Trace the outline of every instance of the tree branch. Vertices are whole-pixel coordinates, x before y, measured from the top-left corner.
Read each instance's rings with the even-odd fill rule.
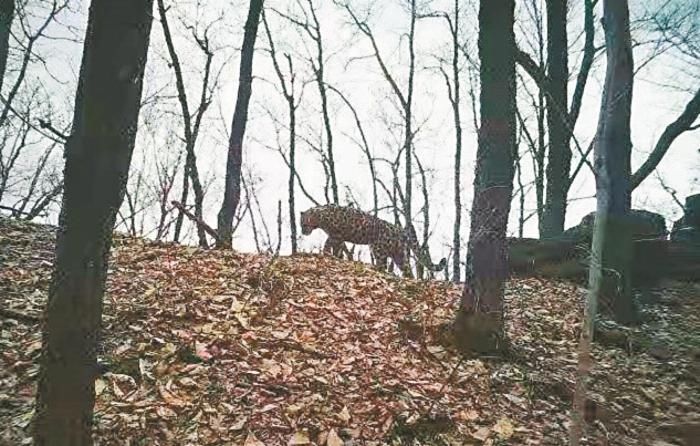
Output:
[[[196,224],[208,234],[217,242],[219,238],[218,233],[205,222],[201,219],[197,217],[188,210],[179,202],[174,200],[170,203],[174,206],[186,216]]]
[[[700,114],[700,89],[698,89],[681,114],[677,119],[668,125],[658,140],[653,150],[649,155],[647,159],[632,176],[631,183],[632,191],[640,185],[658,165],[672,144],[678,136],[687,131],[693,129],[692,125]]]

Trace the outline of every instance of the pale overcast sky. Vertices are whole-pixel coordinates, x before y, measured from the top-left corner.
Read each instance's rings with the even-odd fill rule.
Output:
[[[211,30],[212,43],[217,47],[213,68],[220,71],[221,86],[206,117],[201,140],[197,144],[199,168],[210,185],[206,199],[206,220],[215,226],[222,190],[228,131],[235,101],[242,27],[247,11],[247,1],[209,0],[170,1],[169,18],[175,30],[192,109],[198,99],[203,61],[183,25],[204,26],[216,17],[222,17]],[[454,131],[451,111],[443,78],[434,70],[438,57],[448,56],[449,37],[444,20],[426,19],[417,22],[417,61],[415,121],[421,128],[415,139],[415,150],[429,174],[433,258],[448,254],[452,236]],[[371,54],[368,39],[354,31],[346,15],[329,0],[317,0],[327,57],[326,81],[345,93],[360,113],[375,156],[393,157],[400,143],[400,126],[393,133],[386,128],[400,123],[400,115],[387,84]],[[277,201],[283,202],[283,252],[288,252],[287,169],[275,147],[289,143],[284,127],[278,141],[270,114],[283,123],[287,121],[286,109],[267,51],[268,43],[261,23],[256,46],[253,93],[244,154],[245,168],[261,179],[257,189],[263,211],[274,235]],[[632,116],[633,166],[639,166],[667,124],[681,112],[700,79],[670,50],[646,65],[635,79]],[[358,135],[351,113],[337,96],[330,93],[331,118],[334,131],[334,145],[341,196],[349,189],[364,209],[372,209],[371,188],[365,156],[353,141]],[[143,109],[141,126],[132,172],[144,165],[151,173],[155,159],[175,158],[182,145],[172,137],[173,132],[182,133],[178,105],[172,97]],[[39,50],[52,65],[50,78],[40,64],[33,64],[33,75],[50,84],[54,122],[68,124],[82,47],[77,43],[56,39],[42,43]],[[318,94],[314,83],[304,87],[304,94],[298,117],[298,169],[306,187],[317,200],[323,201],[323,171],[317,157],[302,139],[319,143],[322,127]],[[409,22],[400,0],[374,2],[371,24],[392,73],[405,85],[407,62],[405,35]],[[679,137],[657,170],[668,186],[678,191],[679,198],[699,191],[700,157],[699,131]],[[476,137],[468,94],[469,84],[465,63],[462,80],[463,158],[463,238],[467,244]],[[174,96],[173,75],[167,64],[160,23],[156,20],[153,27],[144,98],[155,94]],[[591,73],[575,135],[585,149],[595,132],[606,60],[602,54]],[[301,34],[273,12],[268,14],[278,51],[294,54],[298,89],[311,78]],[[662,213],[668,218],[678,218],[679,210],[652,174],[634,193],[633,205]],[[595,207],[595,199],[589,198],[595,193],[592,175],[585,168],[571,189],[567,228]],[[571,1],[569,32],[573,49],[569,59],[572,73],[571,95],[583,40],[578,39],[582,23],[581,2]],[[462,33],[476,59],[476,2],[463,2]],[[255,250],[248,218],[235,234],[235,248],[244,251]],[[85,29],[87,0],[72,13],[62,16],[62,23]],[[523,1],[517,1],[520,21],[515,30],[522,49],[528,49],[524,35],[533,31],[522,12]],[[420,231],[422,225],[420,179],[414,166],[414,219]],[[312,237],[301,237],[300,249],[317,249],[325,238],[318,230]],[[285,11],[295,8],[295,0],[266,0],[266,4]],[[429,3],[432,10],[450,10],[452,1],[438,0]],[[297,187],[297,214],[311,205]],[[637,64],[650,55],[651,47],[644,46],[634,52]],[[511,234],[517,233],[518,204],[515,200],[511,217]],[[525,236],[537,236],[537,224],[533,217],[526,226]],[[531,161],[525,159],[525,182],[532,182]],[[526,214],[534,211],[534,191],[528,195]],[[360,0],[353,2],[360,12],[369,2]],[[596,43],[602,43],[602,28],[596,27]],[[377,164],[385,178],[389,178],[387,165]],[[602,15],[602,2],[597,2],[596,19]],[[633,19],[642,12],[638,4],[633,11]],[[574,164],[579,159],[574,147]],[[380,194],[381,205],[388,201]]]

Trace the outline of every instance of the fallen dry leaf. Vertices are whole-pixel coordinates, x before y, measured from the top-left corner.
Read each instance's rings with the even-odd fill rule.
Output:
[[[335,430],[336,429],[332,429],[327,433],[326,444],[328,446],[343,446],[344,444],[343,440],[339,437]]]
[[[295,432],[289,440],[287,445],[291,446],[306,445],[311,444],[310,440],[308,436],[309,435],[304,432],[298,431],[299,432]]]
[[[367,265],[317,255],[271,256],[194,248],[116,236],[106,290],[99,362],[107,364],[107,372],[96,379],[96,440],[106,446],[152,442],[161,444],[254,445],[283,446],[305,428],[314,433],[295,440],[332,444],[352,437],[354,444],[401,444],[409,440],[401,433],[426,426],[436,430],[435,440],[415,440],[415,444],[499,442],[516,444],[565,444],[585,289],[568,282],[535,278],[512,278],[505,287],[505,328],[517,360],[494,360],[484,357],[462,361],[442,335],[453,319],[462,286],[436,281],[405,280],[374,271]],[[671,355],[664,364],[644,351],[623,352],[594,342],[590,392],[601,403],[596,409],[596,422],[588,427],[589,444],[632,445],[640,436],[652,442],[677,435],[675,431],[657,430],[655,426],[672,424],[699,404],[693,335],[700,324],[700,285],[671,283],[650,291],[658,302],[644,307],[650,321],[626,331],[625,339],[639,336],[668,346]],[[38,317],[45,307],[52,265],[55,229],[0,218],[0,291],[2,308]],[[0,317],[0,437],[10,444],[24,444],[32,416],[41,339],[39,326]],[[602,409],[611,413],[603,419]]]
[[[499,438],[504,439],[508,439],[512,436],[514,432],[514,428],[511,421],[507,418],[503,417],[498,420],[498,422],[493,426],[492,431],[498,434]]]
[[[351,417],[348,409],[345,405],[338,415],[338,418],[344,422],[347,423],[350,421]]]
[[[249,432],[246,438],[243,446],[265,446],[265,444],[257,439],[257,437],[251,432]]]

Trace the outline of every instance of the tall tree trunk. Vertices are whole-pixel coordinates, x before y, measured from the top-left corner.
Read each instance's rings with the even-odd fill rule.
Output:
[[[589,266],[589,289],[580,340],[578,367],[570,433],[570,446],[578,446],[583,432],[587,381],[592,360],[590,351],[594,332],[594,323],[598,307],[607,312],[611,311],[617,320],[624,323],[633,322],[637,317],[631,290],[631,278],[633,247],[631,232],[627,224],[631,203],[631,171],[630,164],[631,150],[630,125],[634,67],[629,25],[628,0],[603,0],[603,24],[605,31],[607,67],[596,138],[595,153],[597,204]]]
[[[628,222],[631,205],[631,146],[630,126],[633,83],[633,59],[629,26],[629,16],[627,0],[605,0],[603,21],[606,41],[607,69],[597,132],[595,150],[597,212],[591,265],[598,265],[590,274],[601,275],[600,301],[602,310],[613,314],[618,322],[629,323],[635,321],[636,313],[632,298],[630,275],[632,256],[632,240]]]
[[[481,352],[500,351],[504,338],[503,311],[503,297],[504,285],[508,272],[508,254],[506,242],[506,231],[511,202],[516,136],[516,96],[514,20],[514,0],[481,0],[479,15],[479,45],[481,90],[480,97],[481,117],[476,166],[465,284],[455,324],[457,343],[462,350]]]
[[[263,8],[263,0],[251,0],[245,27],[240,66],[238,91],[228,149],[224,197],[218,216],[218,225],[217,230],[222,247],[231,247],[233,219],[240,200],[241,184],[241,175],[243,144],[247,121],[248,109],[252,91],[252,73],[254,49],[261,12]]]
[[[189,194],[189,181],[190,175],[188,165],[185,161],[183,172],[183,184],[181,194],[180,203],[185,207],[187,206],[187,202]],[[182,226],[184,221],[184,214],[183,210],[178,210],[178,214],[176,219],[173,240],[175,243],[179,242],[181,235]]]
[[[288,183],[288,201],[290,224],[290,232],[291,250],[293,255],[297,253],[297,231],[296,222],[295,199],[295,182],[296,166],[295,162],[296,140],[296,108],[293,96],[288,98],[289,106],[289,155],[290,167]]]
[[[548,69],[547,120],[549,140],[549,157],[546,171],[547,179],[546,194],[540,236],[544,238],[550,238],[561,234],[564,230],[571,157],[569,139],[567,95],[568,76],[567,0],[546,0],[547,22],[547,65]]]
[[[9,48],[9,40],[12,22],[13,22],[15,7],[15,0],[0,0],[0,93],[2,89]]]
[[[454,194],[454,205],[455,219],[453,227],[453,256],[454,260],[453,264],[452,279],[454,283],[459,283],[461,276],[460,266],[461,256],[461,239],[460,235],[461,229],[462,206],[461,201],[461,170],[462,148],[462,129],[460,111],[460,79],[459,56],[459,24],[460,20],[459,11],[459,6],[460,0],[454,0],[454,20],[448,20],[452,39],[452,69],[453,85],[450,100],[453,110],[453,116],[455,128]],[[448,89],[451,83],[446,78]]]
[[[413,118],[412,113],[414,84],[415,68],[415,52],[414,48],[415,38],[415,32],[417,16],[416,5],[416,0],[410,0],[410,12],[411,16],[408,39],[409,51],[409,63],[408,82],[406,98],[406,102],[404,105],[404,118],[405,122],[404,127],[405,134],[404,145],[405,169],[405,185],[404,216],[406,223],[406,227],[415,233],[412,220],[412,159],[413,141],[414,137],[412,125]],[[410,252],[406,252],[406,259],[410,259]]]
[[[288,186],[288,203],[290,223],[290,234],[292,255],[297,253],[297,234],[295,204],[295,178],[299,176],[296,170],[296,112],[298,105],[295,98],[295,84],[296,76],[294,71],[292,57],[287,53],[283,54],[287,64],[289,76],[289,83],[285,78],[277,58],[277,51],[264,10],[261,14],[263,24],[270,47],[270,54],[273,67],[278,78],[283,95],[288,105],[289,133],[289,158],[288,165],[289,169]]]
[[[186,144],[186,153],[185,164],[188,168],[194,194],[195,217],[200,221],[203,221],[203,213],[204,191],[199,175],[197,164],[194,144]],[[207,248],[208,244],[206,236],[206,233],[201,225],[197,225],[196,228],[200,247]]]
[[[317,48],[317,58],[315,70],[316,80],[321,100],[321,106],[326,138],[328,165],[333,201],[334,204],[339,204],[338,187],[333,142],[333,135],[329,112],[327,93],[327,87],[324,76],[325,70],[325,66],[322,35],[321,32],[321,24],[319,20],[312,0],[308,0],[311,16],[314,22],[314,26],[316,33],[314,40]]]
[[[143,78],[152,19],[152,0],[93,0],[90,10],[74,113],[73,130],[65,149],[65,186],[56,245],[56,257],[43,329],[43,343],[36,406],[35,445],[89,445],[93,443],[91,433],[95,397],[96,355],[101,321],[103,296],[113,229],[117,211],[122,203],[137,129]]]
[[[176,87],[181,108],[183,120],[185,147],[186,154],[184,171],[189,173],[189,178],[191,182],[195,198],[195,215],[199,221],[203,220],[203,211],[204,191],[200,180],[196,157],[195,149],[198,130],[197,126],[201,116],[197,118],[196,122],[193,126],[192,117],[188,103],[182,69],[173,41],[166,14],[167,10],[163,0],[157,0],[159,15],[167,48],[176,80]],[[208,247],[206,233],[202,227],[198,225],[197,230],[200,247]],[[211,56],[208,52],[203,92],[206,88],[211,60]],[[201,114],[206,107],[204,102],[199,105]],[[179,218],[181,228],[182,211]],[[183,196],[188,192],[183,191]]]

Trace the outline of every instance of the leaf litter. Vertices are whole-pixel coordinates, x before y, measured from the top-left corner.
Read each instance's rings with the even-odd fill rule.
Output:
[[[109,273],[99,357],[102,373],[96,380],[95,434],[100,445],[305,445],[454,444],[493,445],[566,444],[584,289],[573,283],[532,278],[512,278],[506,289],[506,321],[512,352],[505,358],[461,358],[452,347],[448,330],[462,289],[444,282],[407,280],[376,272],[365,265],[309,254],[280,258],[151,242],[116,235]],[[679,444],[688,444],[699,426],[700,290],[698,284],[667,284],[646,307],[647,323],[625,335],[639,345],[629,349],[595,344],[587,415],[589,422],[585,444]],[[54,228],[0,218],[0,308],[37,319],[45,305],[53,258]],[[0,315],[0,444],[28,444],[41,338],[37,324]]]

